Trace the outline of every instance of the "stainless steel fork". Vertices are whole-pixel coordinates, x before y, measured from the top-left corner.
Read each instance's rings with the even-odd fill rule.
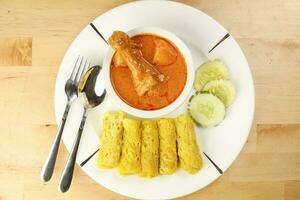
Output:
[[[77,60],[76,61],[71,74],[65,85],[65,92],[68,100],[65,109],[64,113],[58,128],[58,131],[53,143],[49,152],[46,160],[41,171],[41,177],[42,181],[46,182],[50,180],[52,176],[55,164],[62,135],[65,124],[69,111],[70,107],[72,103],[78,96],[78,88],[79,82],[82,76],[86,70],[87,66],[89,66],[88,60],[81,56],[78,56]]]

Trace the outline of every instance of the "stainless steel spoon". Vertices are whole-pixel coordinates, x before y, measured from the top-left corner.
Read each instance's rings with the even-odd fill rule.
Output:
[[[62,192],[66,192],[69,188],[71,184],[73,175],[74,167],[76,162],[76,158],[80,142],[81,137],[84,127],[87,116],[89,110],[97,106],[102,103],[106,94],[106,90],[104,89],[103,85],[96,86],[97,79],[100,74],[102,68],[99,66],[94,66],[88,70],[81,80],[78,88],[79,98],[83,101],[84,111],[80,126],[74,143],[69,156],[65,167],[62,174],[59,184],[59,190]]]

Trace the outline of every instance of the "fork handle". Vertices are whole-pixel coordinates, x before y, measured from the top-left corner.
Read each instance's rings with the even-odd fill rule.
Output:
[[[87,111],[88,110],[84,109],[84,112],[80,125],[77,135],[75,139],[75,143],[74,143],[69,156],[65,167],[62,174],[59,184],[59,190],[62,192],[67,192],[71,184],[74,170],[74,168],[76,161],[77,154],[80,142],[81,137],[84,127],[87,116]]]
[[[49,181],[51,179],[53,172],[57,156],[61,139],[67,116],[68,116],[69,111],[71,103],[68,101],[67,105],[66,105],[64,113],[61,121],[58,128],[58,131],[55,138],[47,157],[47,158],[42,168],[41,173],[41,180],[45,182]]]

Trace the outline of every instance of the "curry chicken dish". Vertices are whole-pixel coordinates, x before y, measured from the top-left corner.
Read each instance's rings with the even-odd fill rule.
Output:
[[[166,39],[156,35],[148,34],[142,34],[130,37],[125,33],[120,31],[115,31],[109,39],[109,44],[115,51],[110,67],[110,76],[114,89],[121,99],[131,106],[144,110],[156,110],[167,106],[177,99],[185,87],[187,76],[187,67],[183,56],[176,46]]]

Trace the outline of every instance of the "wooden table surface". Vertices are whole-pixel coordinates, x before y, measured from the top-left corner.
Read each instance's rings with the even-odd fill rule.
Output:
[[[72,187],[68,193],[62,194],[57,191],[58,180],[67,158],[67,152],[64,146],[61,147],[54,175],[50,183],[44,184],[39,179],[40,170],[56,132],[57,128],[54,115],[54,90],[55,80],[60,63],[69,45],[82,28],[97,16],[114,7],[127,2],[126,0],[89,0],[83,1],[63,0],[45,0],[41,1],[27,0],[0,0],[0,109],[1,115],[0,122],[1,126],[0,155],[0,200],[23,200],[82,199],[128,199],[112,192],[97,184],[76,167]],[[190,0],[182,2],[202,10],[220,22],[235,37],[242,48],[249,62],[254,79],[256,94],[256,109],[253,127],[246,145],[237,159],[225,174],[209,186],[181,199],[231,200],[235,199],[290,200],[300,200],[300,0],[263,0],[259,1],[243,0],[228,0],[224,1],[216,0]]]

